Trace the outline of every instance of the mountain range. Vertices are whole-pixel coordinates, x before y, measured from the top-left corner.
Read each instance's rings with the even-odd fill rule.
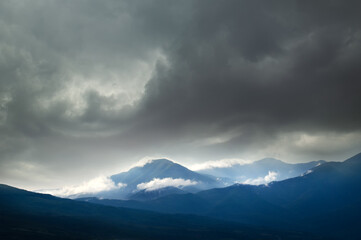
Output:
[[[243,182],[252,183],[266,183],[266,181],[262,181],[270,172],[275,173],[274,178],[278,181],[294,177],[299,176],[305,173],[309,170],[326,162],[322,160],[303,163],[299,163],[293,164],[284,162],[280,160],[272,158],[264,158],[266,159],[259,160],[252,163],[244,164],[235,164],[230,166],[224,167],[216,167],[200,170],[197,172],[204,174],[212,175],[216,177],[229,178],[234,183],[245,183]]]
[[[110,179],[115,186],[122,186],[115,188],[95,193],[83,193],[67,196],[72,198],[91,197],[114,199],[122,199],[151,200],[171,194],[195,193],[204,190],[229,186],[241,182],[249,184],[262,184],[277,180],[281,180],[292,177],[295,177],[305,173],[312,168],[325,162],[323,161],[316,161],[307,163],[291,164],[274,159],[268,158],[252,163],[243,165],[237,164],[223,168],[216,168],[201,170],[197,172],[189,169],[179,164],[166,159],[156,159],[148,162],[142,166],[133,167],[128,171],[110,176]]]
[[[260,227],[251,227],[232,222],[222,221],[206,217],[191,215],[181,215],[163,214],[147,211],[112,207],[60,198],[45,194],[35,193],[0,184],[0,239],[10,239],[14,240],[31,239],[42,240],[49,239],[53,240],[68,239],[74,240],[105,239],[125,239],[129,240],[138,239],[241,239],[255,240],[260,239],[270,240],[281,239],[288,239],[295,240],[304,238],[317,240],[324,239],[307,233],[290,231],[281,231]]]
[[[164,213],[181,214],[193,214],[258,226],[265,226],[278,229],[300,231],[308,231],[329,237],[333,236],[337,238],[358,239],[359,232],[361,209],[361,153],[343,162],[328,162],[314,168],[304,175],[264,185],[254,185],[236,184],[223,188],[216,188],[195,193],[190,193],[178,195],[170,195],[147,201],[102,200],[94,198],[80,199],[84,201],[114,206],[156,211]]]
[[[198,182],[202,182],[203,186],[220,183],[219,179],[213,176],[194,172],[168,160],[157,160],[111,177],[112,181],[132,186],[138,189],[129,200],[111,199],[103,199],[96,197],[85,197],[74,200],[55,197],[50,195],[31,192],[0,184],[0,239],[201,239],[359,239],[361,222],[361,153],[341,162],[323,162],[308,170],[299,176],[279,181],[256,185],[237,183],[230,186],[213,188],[204,190],[195,190]],[[170,181],[174,186],[167,186]]]

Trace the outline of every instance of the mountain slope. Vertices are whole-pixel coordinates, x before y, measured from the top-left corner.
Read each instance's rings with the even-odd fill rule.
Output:
[[[166,159],[157,159],[149,162],[142,166],[132,168],[128,171],[113,175],[110,178],[116,185],[121,184],[126,186],[124,187],[108,191],[104,191],[96,194],[89,194],[78,196],[76,197],[95,197],[115,199],[131,199],[135,198],[141,200],[148,200],[151,194],[153,199],[157,196],[163,196],[175,193],[174,188],[178,188],[182,191],[189,192],[196,192],[201,190],[225,186],[214,177],[194,172],[178,164]],[[157,193],[162,187],[161,194],[157,194]],[[157,191],[153,193],[148,193],[155,190]],[[140,194],[143,192],[147,192],[144,194]],[[140,188],[141,185],[144,188]]]
[[[131,186],[135,186],[140,183],[148,182],[155,178],[177,178],[188,179],[204,183],[208,183],[212,184],[216,181],[214,178],[197,173],[190,170],[178,164],[173,162],[166,159],[158,159],[150,162],[141,167],[137,167],[133,168],[126,172],[121,173],[111,176],[111,178],[116,184],[120,183],[125,183]]]
[[[168,215],[136,210],[103,206],[89,203],[58,198],[48,195],[29,192],[4,185],[0,185],[0,239],[198,239],[202,238],[209,239],[298,239],[306,238],[317,239],[305,234],[297,232],[282,232],[258,228],[245,227],[238,224],[189,215]]]
[[[165,188],[157,189],[152,191],[142,190],[136,192],[128,197],[129,199],[134,200],[145,201],[152,200],[165,196],[173,194],[183,194],[188,193],[178,188],[172,187],[163,187]]]

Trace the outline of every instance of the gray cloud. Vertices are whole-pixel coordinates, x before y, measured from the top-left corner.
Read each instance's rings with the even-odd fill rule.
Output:
[[[288,161],[327,160],[340,160],[361,150],[361,102],[359,97],[361,73],[361,20],[357,10],[361,7],[358,1],[242,1],[73,1],[38,1],[4,1],[0,7],[0,123],[0,165],[1,181],[29,187],[57,187],[66,180],[68,184],[116,171],[145,156],[168,156],[186,164],[225,158],[255,159],[270,156]]]

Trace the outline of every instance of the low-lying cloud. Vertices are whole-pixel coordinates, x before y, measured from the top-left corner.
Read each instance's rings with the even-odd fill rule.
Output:
[[[172,187],[181,188],[187,186],[195,185],[199,183],[197,181],[193,181],[189,179],[175,178],[165,178],[161,179],[159,178],[155,178],[151,181],[147,182],[138,184],[137,187],[138,191],[139,190],[151,191],[167,187]]]
[[[194,171],[198,171],[203,170],[217,168],[227,168],[231,167],[235,165],[240,165],[249,164],[253,162],[249,160],[248,160],[233,158],[231,159],[224,159],[213,161],[207,161],[202,163],[196,164],[191,165],[189,168]]]
[[[80,185],[66,186],[59,189],[45,190],[41,190],[38,192],[50,194],[61,197],[69,197],[71,198],[76,197],[80,195],[87,194],[94,194],[99,192],[112,190],[122,188],[126,186],[128,184],[120,183],[116,184],[108,177],[101,176],[88,181],[84,182]]]
[[[267,176],[266,174],[266,176],[253,179],[248,179],[243,182],[245,184],[255,185],[268,184],[268,183],[276,180],[278,175],[278,173],[273,171],[269,171]]]

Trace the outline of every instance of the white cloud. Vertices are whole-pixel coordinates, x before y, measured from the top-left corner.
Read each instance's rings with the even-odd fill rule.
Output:
[[[310,170],[307,171],[300,176],[304,176],[313,172],[314,171],[310,169]],[[320,165],[319,163],[317,166]]]
[[[61,197],[74,197],[78,196],[82,194],[92,194],[97,193],[103,191],[107,191],[121,188],[126,186],[126,184],[120,183],[116,184],[108,177],[101,176],[88,181],[81,183],[83,184],[78,185],[66,186],[59,189],[46,190],[42,190],[38,191],[38,192],[50,194]]]
[[[138,184],[137,187],[137,189],[142,190],[151,191],[166,187],[175,187],[180,188],[186,186],[195,185],[199,183],[197,181],[193,181],[189,179],[175,178],[177,179],[169,178],[165,178],[161,179],[157,178],[155,178],[151,181],[147,182]]]
[[[277,178],[278,173],[277,172],[269,171],[268,175],[265,176],[264,179],[266,183],[268,183],[272,181],[275,181]]]
[[[278,173],[276,172],[270,171],[269,170],[268,175],[264,176],[266,177],[261,177],[253,179],[251,179],[251,178],[244,181],[243,184],[258,185],[262,184],[266,184],[270,182],[275,181],[277,178]]]
[[[236,158],[232,158],[228,159],[223,159],[215,161],[209,161],[198,164],[195,164],[189,167],[191,170],[196,171],[208,169],[217,168],[224,168],[231,167],[235,165],[242,165],[251,163],[252,161]]]

